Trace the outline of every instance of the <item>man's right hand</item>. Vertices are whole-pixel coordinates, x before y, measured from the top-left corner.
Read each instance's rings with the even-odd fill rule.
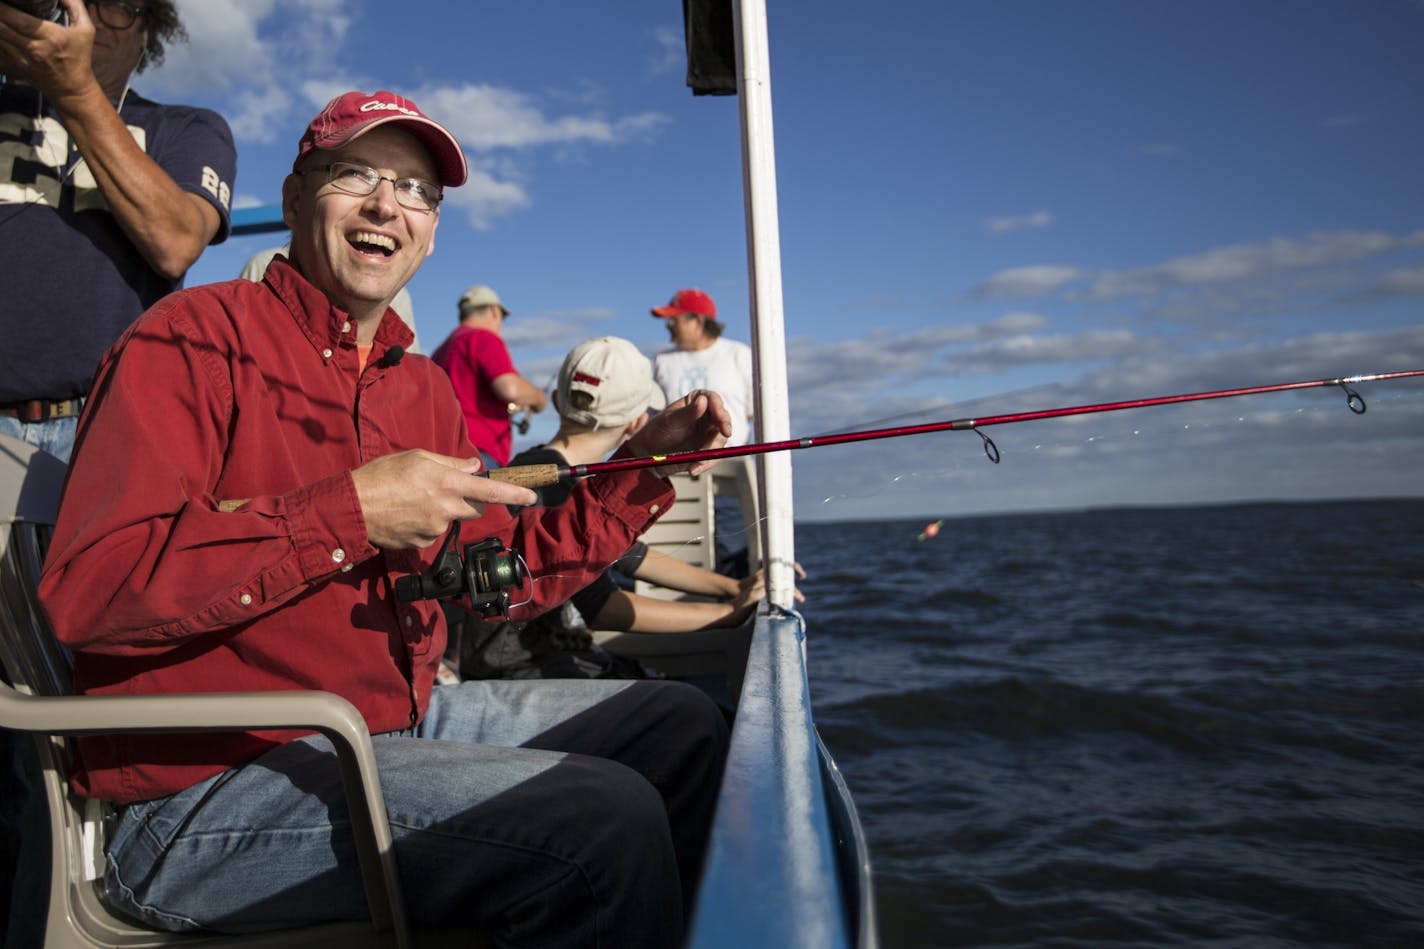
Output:
[[[80,93],[96,82],[92,66],[92,51],[96,30],[83,2],[69,0],[63,4],[69,17],[69,27],[34,18],[0,2],[0,60],[10,77],[33,85],[51,99]]]
[[[352,478],[365,521],[369,543],[381,549],[423,548],[441,540],[453,520],[482,517],[485,503],[527,506],[536,502],[537,496],[529,489],[477,476],[482,467],[478,459],[459,459],[418,449],[384,456],[352,470]]]

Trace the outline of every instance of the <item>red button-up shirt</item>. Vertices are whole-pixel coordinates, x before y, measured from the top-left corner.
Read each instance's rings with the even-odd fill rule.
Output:
[[[359,373],[354,323],[291,267],[279,260],[259,284],[239,279],[171,294],[138,320],[104,357],[85,413],[39,592],[59,638],[74,651],[76,688],[86,694],[147,694],[219,691],[321,689],[344,696],[360,710],[373,733],[404,729],[423,716],[447,637],[443,614],[434,601],[397,602],[392,582],[430,566],[436,550],[384,551],[370,545],[350,471],[368,461],[409,447],[473,458],[450,382],[428,359],[411,354],[388,366],[380,358],[392,345],[409,346],[412,334],[392,311],[382,319],[367,369]],[[563,602],[619,558],[673,497],[667,481],[643,471],[602,475],[580,484],[570,505],[525,509],[516,520],[499,504],[462,526],[461,544],[493,536],[522,553],[534,579],[513,600],[533,599],[513,615],[528,617]],[[82,794],[125,803],[166,795],[258,755],[299,732],[251,732],[236,734],[94,736],[80,740],[74,786]],[[248,503],[229,513],[218,502],[245,499]]]

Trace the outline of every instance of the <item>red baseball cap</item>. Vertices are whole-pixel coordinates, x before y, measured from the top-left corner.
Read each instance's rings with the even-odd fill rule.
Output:
[[[651,308],[651,315],[660,318],[666,318],[686,313],[695,314],[716,319],[716,308],[712,299],[703,291],[693,288],[678,290],[666,306]]]
[[[468,176],[467,163],[459,144],[450,132],[429,118],[410,100],[385,90],[371,94],[353,91],[335,97],[310,123],[300,141],[294,171],[304,156],[313,149],[336,150],[376,127],[398,122],[429,149],[436,162],[441,185],[454,187],[464,183]]]

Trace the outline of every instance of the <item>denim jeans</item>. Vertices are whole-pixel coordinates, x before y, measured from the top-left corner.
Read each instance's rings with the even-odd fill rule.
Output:
[[[407,903],[413,922],[429,925],[483,924],[501,944],[542,946],[677,946],[703,856],[727,747],[727,728],[720,709],[697,689],[675,682],[492,680],[436,687],[426,719],[412,732],[375,736],[373,742]],[[160,928],[249,931],[368,916],[334,753],[325,739],[314,736],[293,741],[172,796],[119,809],[108,839],[107,894],[114,905]]]
[[[36,422],[24,422],[15,417],[0,415],[0,434],[10,435],[37,446],[69,463],[75,437],[78,417],[72,417]]]

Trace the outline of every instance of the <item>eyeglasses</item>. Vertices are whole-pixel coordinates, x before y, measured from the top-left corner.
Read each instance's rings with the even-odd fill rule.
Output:
[[[146,12],[144,7],[138,6],[119,0],[86,0],[86,5],[94,10],[97,18],[102,24],[116,31],[129,29]]]
[[[352,195],[364,197],[374,193],[382,181],[392,182],[397,203],[409,209],[427,212],[435,210],[443,199],[442,189],[434,183],[418,178],[404,178],[396,179],[383,176],[374,168],[356,163],[337,161],[327,165],[306,169],[303,173],[322,171],[327,173],[327,182],[339,190]]]

